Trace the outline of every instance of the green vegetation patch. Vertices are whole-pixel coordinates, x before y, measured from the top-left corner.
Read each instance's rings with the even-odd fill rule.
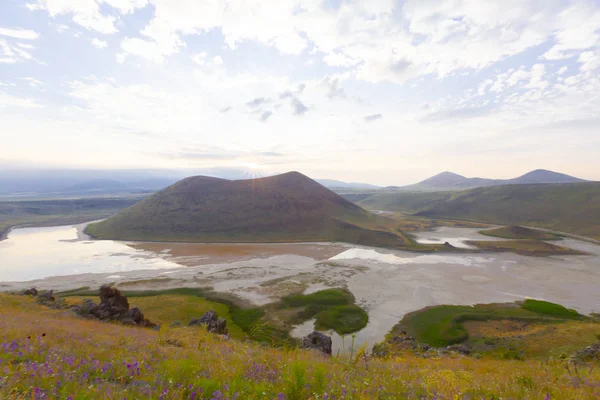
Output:
[[[589,318],[557,304],[536,300],[527,300],[520,305],[515,303],[503,304],[483,304],[472,306],[463,306],[445,305],[426,308],[406,315],[392,331],[391,335],[402,330],[415,337],[417,341],[436,347],[442,347],[463,342],[469,339],[469,334],[462,324],[468,321],[479,321],[510,320],[539,323],[558,323],[574,319],[585,320]]]
[[[329,308],[317,315],[315,325],[317,329],[322,330],[333,329],[339,334],[347,334],[355,332],[366,326],[368,322],[368,314],[360,307],[356,305],[346,305],[344,306],[337,306]]]
[[[574,309],[568,309],[561,305],[545,301],[538,300],[532,299],[528,299],[523,302],[521,306],[523,309],[531,311],[539,314],[548,315],[561,318],[576,319],[585,319],[586,317],[580,314]]]
[[[306,295],[290,295],[283,298],[279,304],[280,308],[298,309],[298,311],[289,318],[288,324],[294,325],[299,324],[312,318],[316,319],[316,328],[321,330],[332,329],[341,335],[355,332],[365,327],[368,322],[368,314],[360,307],[354,304],[355,298],[352,293],[345,289],[329,289]]]
[[[284,305],[292,307],[306,306],[311,305],[322,306],[345,305],[354,303],[355,299],[352,293],[344,289],[328,289],[306,295],[291,295],[283,297],[282,301]]]

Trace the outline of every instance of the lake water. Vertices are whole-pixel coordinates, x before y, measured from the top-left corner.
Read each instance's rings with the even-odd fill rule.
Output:
[[[292,291],[303,290],[307,293],[331,287],[347,287],[369,314],[369,325],[356,334],[355,347],[365,343],[372,344],[383,339],[385,335],[406,313],[436,304],[467,304],[514,301],[530,297],[556,302],[586,313],[600,311],[600,246],[571,239],[562,240],[561,245],[588,252],[590,256],[530,257],[507,253],[475,253],[423,254],[343,244],[314,243],[296,244],[251,244],[129,243],[114,241],[92,241],[80,235],[82,226],[14,229],[0,245],[0,290],[16,290],[31,286],[61,290],[84,286],[97,287],[103,283],[114,282],[138,289],[190,286],[202,287],[211,286],[217,291],[230,292],[256,305],[269,303]],[[415,234],[417,240],[440,243],[447,241],[458,247],[466,240],[490,240],[469,228],[442,228],[435,231]],[[295,329],[296,335],[312,329],[312,322],[308,321]],[[340,350],[342,339],[334,335],[334,351]]]

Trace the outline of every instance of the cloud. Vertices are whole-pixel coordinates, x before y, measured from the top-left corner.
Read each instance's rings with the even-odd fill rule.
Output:
[[[303,115],[308,111],[308,107],[303,104],[299,99],[293,97],[292,102],[293,114],[296,115]]]
[[[263,97],[258,97],[260,98],[255,98],[252,100],[247,102],[246,105],[249,107],[254,108],[258,107],[263,104],[268,102],[269,100]]]
[[[270,111],[266,111],[261,114],[260,119],[263,122],[265,122],[274,114]]]
[[[43,85],[43,82],[33,77],[25,77],[20,79],[24,81],[31,87],[33,87],[35,88]]]
[[[0,38],[0,63],[12,64],[29,60],[33,60],[33,57],[26,47],[21,46],[17,43],[13,44],[4,39]]]
[[[343,88],[341,86],[340,88],[340,83],[338,78],[337,78],[328,77],[324,79],[324,83],[327,85],[328,89],[327,96],[329,99],[340,98],[346,98],[346,94]]]
[[[92,45],[96,47],[96,48],[103,49],[107,47],[108,45],[109,44],[105,41],[100,40],[96,38],[95,38],[91,40]]]
[[[219,110],[219,114],[220,113],[224,114],[227,113],[232,110],[232,107],[230,106],[223,108]]]
[[[39,34],[35,31],[23,29],[19,28],[15,29],[0,27],[0,36],[5,36],[17,39],[26,40],[34,40],[38,38]]]
[[[369,115],[364,117],[364,121],[367,122],[372,122],[380,119],[383,118],[383,115],[379,113],[377,114]]]
[[[457,119],[464,119],[480,117],[484,115],[490,111],[481,107],[466,107],[462,108],[443,110],[437,111],[427,114],[421,118],[421,121],[426,122],[434,122]]]
[[[73,22],[87,29],[99,32],[105,34],[115,34],[118,30],[116,26],[118,18],[112,15],[106,15],[114,13],[110,11],[102,13],[101,9],[101,5],[107,5],[115,9],[122,15],[132,13],[136,10],[144,7],[148,4],[148,0],[79,0],[75,1],[61,0],[34,0],[26,4],[27,8],[33,11],[40,10],[46,11],[50,16],[55,17],[61,15],[71,15]]]
[[[42,106],[33,99],[24,97],[19,97],[7,94],[0,92],[0,109],[5,108],[37,108]]]

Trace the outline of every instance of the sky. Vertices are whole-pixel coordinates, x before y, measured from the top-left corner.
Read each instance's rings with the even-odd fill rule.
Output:
[[[276,0],[0,0],[0,165],[43,168],[244,168],[262,175],[297,170],[313,177],[391,185],[412,183],[442,171],[452,171],[470,177],[511,178],[540,167],[600,181],[600,0]]]

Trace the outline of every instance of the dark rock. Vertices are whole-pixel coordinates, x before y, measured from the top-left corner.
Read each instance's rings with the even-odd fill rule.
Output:
[[[184,343],[180,340],[178,339],[168,339],[164,342],[168,345],[174,346],[177,347],[184,347]]]
[[[100,304],[96,305],[91,302],[82,304],[79,309],[80,315],[89,316],[104,321],[117,321],[127,325],[130,325],[153,328],[157,326],[145,318],[140,309],[136,307],[130,309],[127,298],[117,289],[104,284],[99,290]]]
[[[457,344],[455,345],[448,346],[447,345],[446,350],[453,352],[460,353],[458,354],[468,355],[471,353],[471,349],[467,346],[462,344]]]
[[[91,310],[90,314],[99,319],[104,321],[117,320],[124,318],[129,310],[129,305],[125,296],[117,289],[104,284],[100,289],[99,296],[101,300],[100,304]]]
[[[86,317],[90,317],[91,311],[98,306],[92,300],[86,299],[79,305],[74,306],[73,308],[76,314]]]
[[[571,356],[572,360],[577,362],[600,361],[600,342],[589,346],[582,350],[578,351]]]
[[[451,248],[455,248],[455,246],[454,246],[448,242],[446,242],[445,241],[444,246]]]
[[[318,332],[314,331],[303,338],[300,347],[304,349],[314,349],[328,355],[332,355],[332,341],[330,337]]]
[[[228,333],[226,326],[226,320],[218,317],[218,315],[212,310],[205,313],[201,318],[197,319],[193,318],[187,326],[205,326],[208,332],[220,334],[224,335]]]
[[[52,305],[56,300],[56,299],[53,294],[53,290],[48,291],[40,292],[39,292],[37,296],[37,299],[38,303],[45,305]]]
[[[34,296],[34,297],[38,295],[38,290],[35,288],[32,288],[24,290],[22,294],[25,295],[27,295]]]
[[[129,310],[123,318],[122,321],[123,322],[130,320],[132,321],[134,325],[151,328],[157,325],[144,318],[144,316],[140,309],[136,307],[134,307]]]

